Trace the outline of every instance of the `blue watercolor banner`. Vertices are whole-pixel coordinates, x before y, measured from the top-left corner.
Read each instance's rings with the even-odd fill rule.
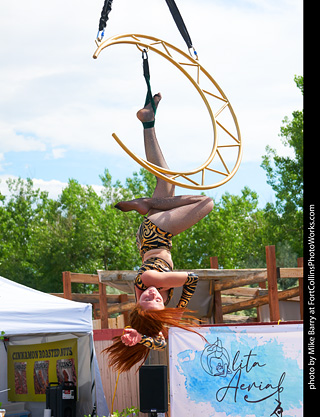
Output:
[[[282,325],[220,326],[202,327],[200,332],[207,342],[197,335],[177,328],[170,329],[169,338],[170,364],[170,391],[171,417],[258,417],[303,417],[303,324],[284,324]]]

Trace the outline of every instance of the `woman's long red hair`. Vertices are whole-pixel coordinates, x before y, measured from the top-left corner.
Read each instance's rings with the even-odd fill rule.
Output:
[[[143,310],[138,303],[130,315],[130,326],[141,334],[151,337],[157,337],[161,331],[166,339],[168,336],[168,326],[178,327],[198,334],[204,339],[200,334],[191,328],[199,325],[194,323],[187,323],[185,319],[197,320],[190,314],[190,310],[183,310],[180,308],[168,308],[161,310]],[[150,349],[140,343],[133,346],[127,346],[121,341],[121,337],[118,336],[113,339],[114,341],[112,345],[104,350],[108,355],[108,359],[109,365],[118,371],[123,372],[128,371],[136,364],[142,361],[140,366],[144,363],[148,356]]]

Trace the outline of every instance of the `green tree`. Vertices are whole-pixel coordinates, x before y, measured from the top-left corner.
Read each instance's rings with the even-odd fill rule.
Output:
[[[284,145],[290,147],[293,151],[294,157],[282,157],[277,154],[276,150],[266,147],[267,155],[263,156],[263,161],[261,166],[265,169],[267,176],[267,183],[271,185],[276,194],[276,202],[273,208],[281,219],[281,228],[282,236],[279,236],[280,241],[289,243],[292,250],[300,256],[302,256],[303,247],[302,243],[303,237],[303,111],[293,111],[291,120],[287,117],[284,118],[283,125],[280,130],[280,136]],[[303,76],[295,77],[295,81],[297,86],[303,95]],[[268,207],[270,213],[272,208]]]
[[[5,198],[4,194],[0,196],[0,274],[13,280],[32,287],[34,283],[35,273],[35,269],[34,262],[35,258],[34,245],[34,232],[43,222],[49,202],[48,193],[33,189],[33,181],[29,179],[25,180],[20,179],[7,181],[10,196]]]
[[[99,195],[89,186],[82,186],[75,180],[69,180],[68,186],[63,190],[61,196],[51,206],[47,213],[47,226],[45,232],[38,235],[39,254],[37,258],[37,270],[43,281],[52,292],[61,290],[61,276],[63,271],[69,270],[75,272],[79,272],[95,274],[98,269],[134,269],[138,264],[138,255],[133,244],[137,227],[139,223],[138,215],[133,213],[127,217],[113,207],[113,196],[120,193],[121,186],[111,186],[111,176],[106,172],[102,180],[104,187],[103,194]],[[122,194],[130,194],[127,189],[122,189]]]
[[[140,216],[136,213],[131,213],[126,216],[112,206],[117,198],[132,198],[132,190],[121,186],[118,182],[112,185],[110,174],[106,171],[102,179],[104,189],[100,196],[89,186],[82,186],[72,178],[57,200],[48,199],[48,194],[34,190],[32,180],[10,180],[8,184],[10,197],[0,196],[0,274],[15,281],[46,292],[62,292],[62,272],[68,270],[75,272],[96,273],[97,269],[135,269],[139,264],[139,254],[134,245],[136,231],[140,222]]]

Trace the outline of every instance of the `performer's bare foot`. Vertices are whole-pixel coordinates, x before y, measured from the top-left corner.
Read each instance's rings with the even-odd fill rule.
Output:
[[[153,121],[155,116],[154,113],[151,103],[148,103],[146,106],[137,112],[137,118],[142,122],[148,122]],[[162,97],[160,93],[156,94],[153,97],[156,109]]]
[[[129,201],[122,201],[116,204],[114,207],[124,212],[126,212],[134,210],[138,212],[138,213],[142,215],[146,215],[148,212],[150,208],[147,202],[148,199],[142,198],[141,198]]]

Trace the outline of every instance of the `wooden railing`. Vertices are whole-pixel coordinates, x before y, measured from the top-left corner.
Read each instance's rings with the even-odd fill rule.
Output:
[[[303,258],[298,258],[297,268],[276,268],[275,246],[266,246],[266,268],[256,269],[219,269],[217,257],[210,257],[210,263],[211,269],[198,269],[192,270],[199,275],[199,280],[210,281],[212,287],[210,292],[214,300],[212,313],[214,323],[224,323],[224,315],[269,304],[270,321],[276,321],[280,320],[279,301],[291,299],[299,296],[300,306],[300,319],[303,320]],[[111,282],[123,283],[127,282],[132,284],[136,275],[136,271],[120,270],[118,271],[104,271],[98,275],[81,274],[69,272],[63,272],[63,294],[54,294],[72,300],[92,303],[94,307],[94,314],[101,319],[101,328],[108,328],[108,318],[110,314],[119,313],[124,314],[124,325],[128,324],[128,315],[135,304],[133,294],[110,295],[106,293],[106,286]],[[71,288],[72,283],[79,283],[94,284],[98,286],[98,292],[94,294],[78,294],[72,293]],[[299,283],[296,287],[281,291],[278,290],[278,281],[285,278],[297,278]],[[243,287],[251,284],[258,284],[258,288]],[[256,321],[260,319],[258,314]]]
[[[276,263],[275,246],[266,246],[266,252],[267,268],[263,269],[249,270],[233,270],[235,274],[240,273],[235,278],[227,279],[225,275],[220,281],[214,283],[214,323],[223,323],[223,315],[269,304],[270,321],[278,321],[280,318],[279,301],[288,300],[299,296],[300,308],[300,319],[303,320],[303,258],[298,258],[296,268],[277,268]],[[297,278],[299,285],[288,290],[278,291],[278,279],[285,279],[288,278]],[[223,295],[236,297],[243,296],[249,297],[241,301],[226,299]],[[211,265],[216,267],[218,262],[217,258],[210,258]],[[254,288],[242,287],[245,285],[257,284],[258,282],[259,288]],[[266,292],[266,281],[268,285],[268,289]],[[246,276],[241,276],[242,272]]]
[[[110,323],[109,315],[117,313],[122,313],[124,316],[124,325],[128,325],[128,312],[135,306],[135,298],[133,294],[107,294],[106,289],[107,285],[98,281],[100,276],[92,274],[75,273],[67,271],[62,273],[63,285],[63,293],[54,293],[54,295],[67,299],[80,302],[91,303],[93,306],[93,310],[94,318],[101,320],[101,328],[109,328],[109,321]],[[97,285],[97,292],[90,294],[72,293],[72,283],[91,284]]]

